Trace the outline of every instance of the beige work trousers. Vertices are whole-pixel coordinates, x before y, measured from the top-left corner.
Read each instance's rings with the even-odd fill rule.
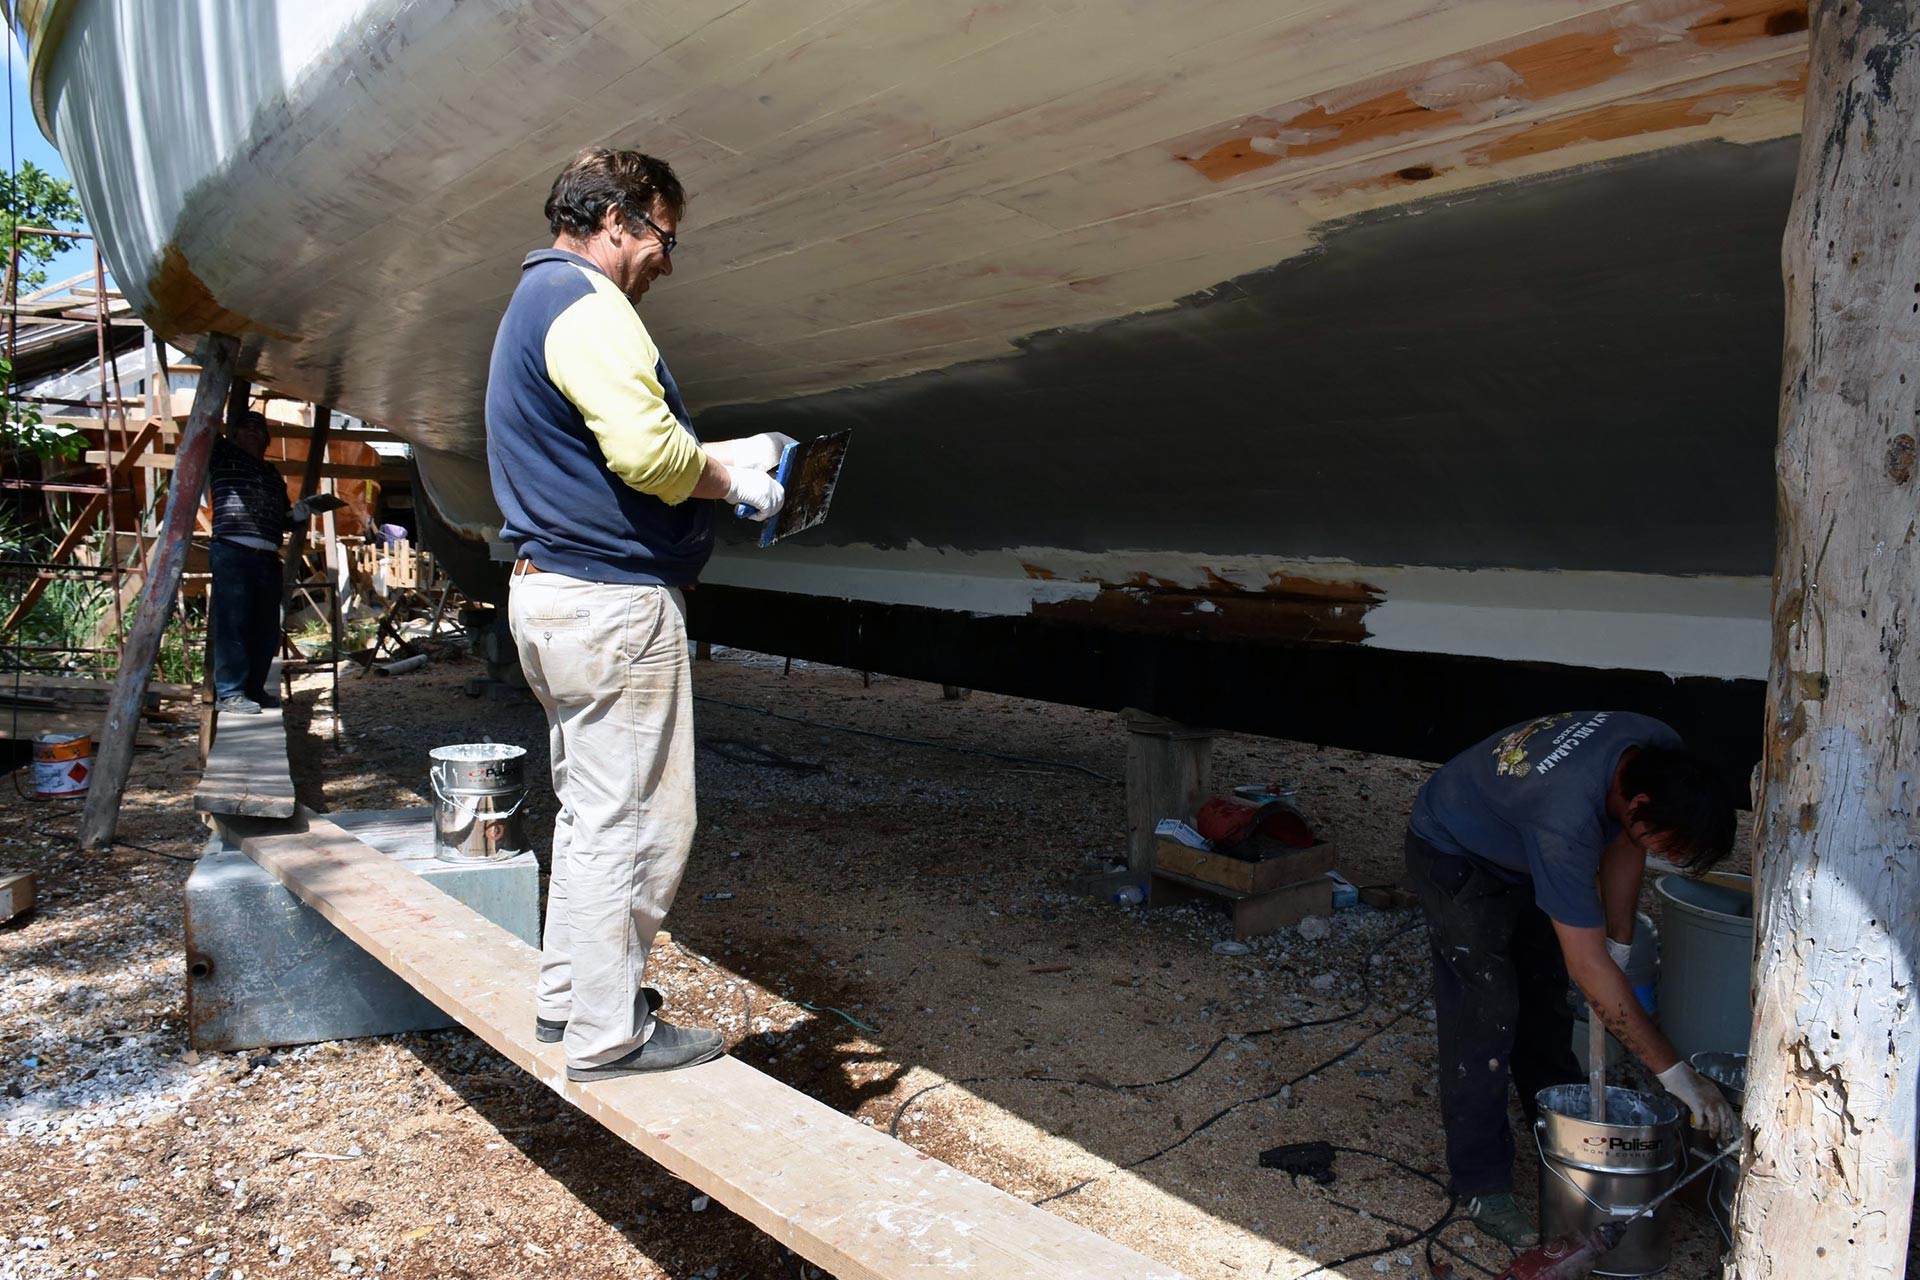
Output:
[[[590,582],[551,572],[514,574],[508,617],[525,675],[548,719],[553,786],[558,799],[536,1016],[568,1023],[563,1042],[571,1066],[602,1065],[639,1047],[653,1031],[643,992],[648,950],[675,897],[687,860],[696,821],[691,684],[683,596],[671,588]]]

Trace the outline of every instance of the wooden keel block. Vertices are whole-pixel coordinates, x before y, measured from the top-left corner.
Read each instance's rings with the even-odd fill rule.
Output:
[[[30,872],[0,872],[0,924],[9,921],[30,911],[35,904],[37,884],[36,876]]]
[[[487,1043],[653,1160],[841,1280],[907,1280],[939,1275],[1017,1280],[1181,1280],[1176,1271],[1015,1198],[853,1120],[730,1057],[678,1072],[580,1085],[566,1080],[564,1049],[534,1039],[534,993],[540,953],[321,816],[304,812],[289,826],[241,819],[230,823],[247,854],[352,940]]]
[[[1171,816],[1189,820],[1211,790],[1211,748],[1216,732],[1187,726],[1135,709],[1122,710],[1121,717],[1129,732],[1125,774],[1129,869],[1144,876],[1154,868],[1157,823]]]

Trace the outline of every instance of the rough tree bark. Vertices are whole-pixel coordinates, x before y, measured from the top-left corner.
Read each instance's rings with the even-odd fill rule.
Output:
[[[1920,646],[1909,647],[1920,603],[1916,413],[1920,371],[1920,4],[1913,0],[1822,0],[1814,12],[1810,79],[1797,188],[1784,246],[1787,322],[1778,469],[1779,535],[1765,761],[1756,848],[1758,986],[1744,1122],[1749,1141],[1726,1277],[1893,1279],[1904,1275],[1913,1198],[1920,1027],[1914,1003],[1914,949],[1920,933],[1916,856],[1920,711]]]

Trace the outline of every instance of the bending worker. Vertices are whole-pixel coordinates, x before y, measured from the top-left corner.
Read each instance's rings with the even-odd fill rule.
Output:
[[[1517,1249],[1537,1242],[1537,1232],[1512,1197],[1514,1139],[1507,1116],[1510,1079],[1531,1126],[1539,1090],[1582,1078],[1571,1047],[1573,1020],[1566,995],[1570,975],[1607,1028],[1719,1142],[1731,1136],[1738,1120],[1720,1092],[1685,1063],[1640,1005],[1625,974],[1647,854],[1657,854],[1698,875],[1730,849],[1735,819],[1729,791],[1712,768],[1661,721],[1630,712],[1557,714],[1514,726],[1459,754],[1431,777],[1416,798],[1405,845],[1408,876],[1427,920],[1434,974],[1442,1109],[1452,1190],[1480,1228]]]
[[[710,498],[748,506],[762,522],[778,513],[785,495],[769,473],[789,437],[769,435],[702,448],[674,382],[635,307],[671,266],[684,191],[667,163],[639,152],[596,148],[581,152],[555,179],[544,209],[555,242],[529,255],[496,337],[485,400],[489,464],[505,538],[517,547],[508,614],[522,667],[548,721],[553,782],[558,802],[536,1008],[538,1039],[564,1042],[570,1080],[591,1081],[688,1066],[720,1056],[724,1043],[714,1031],[676,1026],[656,1016],[660,996],[644,985],[648,951],[680,884],[695,826],[692,696],[682,589],[693,586],[712,549]]]

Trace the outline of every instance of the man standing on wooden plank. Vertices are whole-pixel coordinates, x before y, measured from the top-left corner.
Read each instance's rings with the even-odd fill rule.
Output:
[[[785,495],[769,473],[789,439],[772,434],[702,448],[673,379],[635,308],[657,279],[670,274],[684,194],[667,163],[636,151],[583,150],[555,180],[545,207],[554,247],[531,254],[495,339],[486,402],[489,463],[505,536],[517,549],[508,613],[523,669],[548,718],[557,813],[536,1013],[539,1039],[565,1042],[570,1079],[589,1081],[689,1066],[719,1056],[724,1044],[717,1032],[676,1026],[655,1016],[660,996],[644,985],[648,949],[677,892],[695,827],[691,684],[682,590],[693,586],[712,548],[708,498],[746,505],[760,522],[777,514]]]
[[[285,480],[264,457],[270,437],[267,419],[258,411],[246,411],[229,437],[215,440],[210,465],[212,516],[212,638],[215,695],[220,712],[258,715],[263,706],[278,706],[278,696],[265,684],[281,631],[283,597],[281,543],[284,534],[336,499],[320,497],[289,503]]]
[[[1537,1232],[1512,1197],[1513,1136],[1507,1117],[1510,1078],[1531,1125],[1540,1089],[1581,1079],[1571,1047],[1570,974],[1608,1030],[1647,1065],[1716,1140],[1729,1138],[1738,1121],[1719,1090],[1682,1061],[1636,998],[1626,974],[1646,858],[1654,852],[1699,875],[1727,854],[1734,835],[1733,801],[1719,775],[1663,722],[1634,713],[1600,711],[1554,715],[1516,725],[1459,754],[1430,778],[1416,799],[1406,839],[1407,874],[1427,919],[1435,981],[1441,1100],[1452,1188],[1479,1227],[1516,1249],[1537,1242]]]

